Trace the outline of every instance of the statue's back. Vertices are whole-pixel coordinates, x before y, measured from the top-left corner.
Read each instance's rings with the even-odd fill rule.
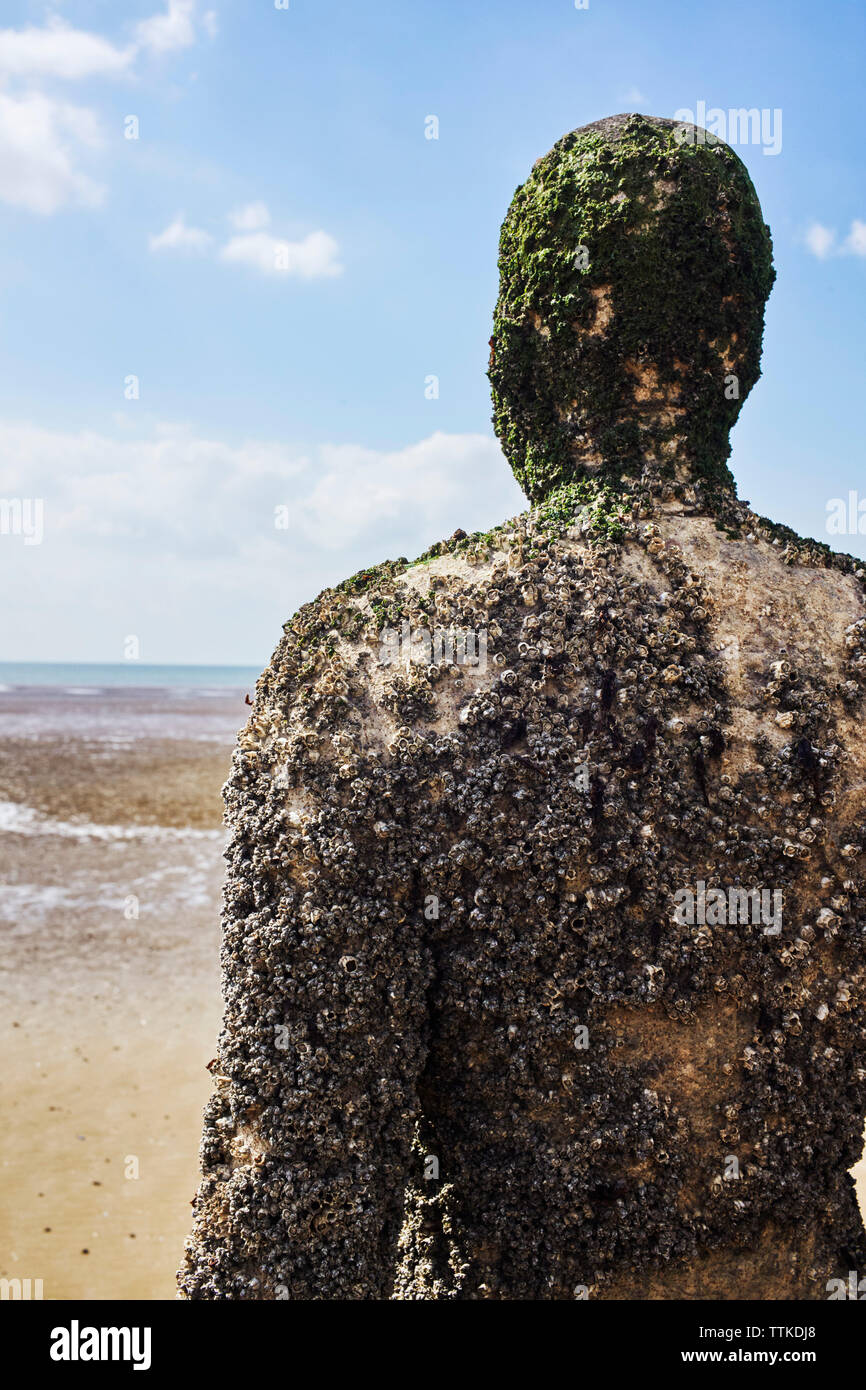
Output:
[[[763,521],[736,499],[725,463],[734,404],[713,415],[729,375],[749,386],[757,373],[762,305],[742,279],[709,276],[728,317],[725,341],[687,326],[671,355],[604,282],[609,206],[590,199],[602,266],[572,297],[511,266],[509,246],[539,246],[514,228],[537,200],[546,220],[552,178],[608,178],[612,159],[649,171],[648,196],[623,176],[639,219],[618,232],[630,251],[646,217],[678,265],[684,191],[704,216],[718,176],[718,246],[755,270],[756,198],[744,170],[676,151],[665,123],[621,118],[562,142],[517,194],[503,234],[503,276],[491,368],[501,438],[537,508],[485,536],[452,539],[415,564],[390,563],[326,592],[294,618],[262,679],[226,794],[232,835],[224,937],[225,1020],[202,1151],[204,1173],[181,1291],[199,1298],[821,1298],[866,1263],[866,1247],[848,1169],[859,1157],[866,1093],[862,890],[866,753],[861,727],[866,611],[858,563]],[[593,414],[608,335],[618,354],[603,428]],[[577,373],[558,385],[552,351]],[[468,652],[447,643],[468,630]]]

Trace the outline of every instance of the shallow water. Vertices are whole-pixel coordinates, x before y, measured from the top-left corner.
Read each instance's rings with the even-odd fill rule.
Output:
[[[254,678],[247,686],[198,689],[182,686],[170,687],[90,686],[78,687],[0,684],[0,736],[36,739],[71,737],[122,747],[149,738],[231,743],[250,713],[243,696],[255,690]]]

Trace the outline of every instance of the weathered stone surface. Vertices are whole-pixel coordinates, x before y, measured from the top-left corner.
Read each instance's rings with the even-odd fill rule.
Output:
[[[261,681],[225,794],[232,834],[224,920],[225,1015],[202,1146],[203,1177],[180,1288],[186,1298],[606,1298],[827,1298],[827,1280],[866,1268],[866,1245],[847,1169],[858,1159],[866,1101],[864,684],[866,607],[859,563],[755,516],[729,484],[727,442],[693,416],[717,410],[708,383],[692,380],[706,338],[711,389],[722,391],[732,352],[706,323],[682,324],[674,312],[670,329],[692,366],[685,377],[652,342],[640,370],[664,399],[648,411],[632,396],[641,450],[621,448],[625,395],[580,418],[601,465],[569,422],[550,471],[502,426],[505,445],[541,500],[535,509],[489,533],[436,545],[418,563],[390,562],[326,592],[292,618]],[[486,628],[487,667],[379,664],[383,628]],[[737,273],[694,265],[724,295],[755,295],[755,195],[734,172],[746,208],[731,213],[729,172],[718,183],[720,239]],[[674,894],[700,886],[782,892],[782,927],[678,920]],[[548,289],[521,291],[525,321],[512,310],[521,250],[502,290],[493,347],[499,422],[520,404],[506,360],[527,328],[544,336]],[[661,138],[671,142],[666,179],[677,186],[680,152],[664,122],[618,119],[590,128],[592,152],[626,138],[656,178]],[[762,314],[745,305],[730,332],[747,387],[757,374]],[[688,210],[666,222],[676,189],[643,210],[671,239],[703,236]],[[556,321],[580,401],[581,337],[597,330],[576,312],[575,345]],[[615,280],[596,262],[596,288],[610,282],[608,335],[624,312]],[[541,377],[529,375],[524,403],[545,429]],[[585,149],[581,131],[555,149]]]

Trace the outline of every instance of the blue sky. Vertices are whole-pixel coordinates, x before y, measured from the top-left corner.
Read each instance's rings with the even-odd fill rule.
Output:
[[[610,113],[632,110],[667,116],[698,106],[781,110],[781,150],[739,143],[773,233],[778,277],[768,310],[763,374],[735,429],[732,465],[742,494],[761,512],[864,556],[866,536],[826,534],[827,501],[864,491],[862,410],[866,195],[861,105],[866,9],[859,3],[641,3],[637,0],[550,0],[423,4],[407,0],[290,0],[286,11],[267,0],[70,0],[50,6],[6,0],[0,21],[0,497],[44,499],[42,544],[0,534],[0,658],[119,661],[132,634],[145,661],[265,663],[286,619],[303,601],[367,563],[419,551],[446,533],[495,523],[525,505],[493,438],[486,370],[500,224],[514,189],[561,133]],[[438,140],[424,138],[428,116],[438,117]],[[438,376],[438,399],[424,395],[429,376]]]

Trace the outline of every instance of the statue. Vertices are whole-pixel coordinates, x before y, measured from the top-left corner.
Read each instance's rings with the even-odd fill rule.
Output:
[[[491,531],[435,544],[417,562],[390,561],[327,590],[286,624],[236,751],[225,797],[231,839],[223,940],[225,1015],[202,1143],[202,1180],[179,1290],[193,1299],[827,1299],[852,1270],[866,1275],[866,1242],[848,1170],[860,1155],[866,1100],[864,856],[866,609],[860,564],[754,514],[733,487],[728,433],[759,372],[764,307],[773,279],[770,236],[746,169],[728,146],[671,121],[632,115],[603,120],[563,137],[516,192],[503,227],[490,369],[497,435],[533,509]]]

